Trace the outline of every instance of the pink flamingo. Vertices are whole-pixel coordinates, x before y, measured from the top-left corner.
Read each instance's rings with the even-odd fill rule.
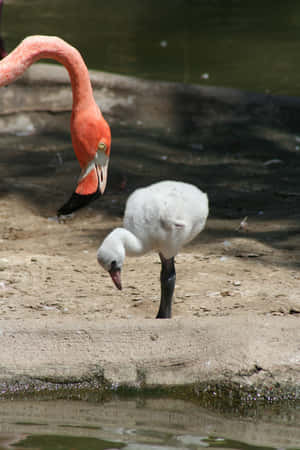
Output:
[[[81,168],[81,172],[76,189],[67,203],[58,210],[58,214],[68,214],[87,204],[104,192],[106,186],[108,165],[111,145],[111,135],[109,126],[103,117],[99,108],[94,99],[88,70],[79,52],[73,47],[58,37],[48,36],[30,36],[25,39],[9,54],[0,62],[0,86],[10,84],[24,73],[28,67],[41,58],[55,59],[66,67],[69,73],[72,89],[73,101],[70,128],[73,147]]]
[[[0,60],[4,58],[7,54],[4,47],[4,43],[2,38],[0,35]],[[0,0],[0,21],[1,23],[2,12],[3,0]]]

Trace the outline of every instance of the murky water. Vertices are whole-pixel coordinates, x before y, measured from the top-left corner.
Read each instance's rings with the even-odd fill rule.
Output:
[[[7,0],[3,12],[2,31],[8,51],[14,48],[21,39],[30,34],[53,34],[58,35],[73,43],[83,54],[90,68],[157,79],[225,86],[279,94],[300,95],[300,64],[299,60],[300,40],[300,2],[296,0],[288,0],[274,4],[273,0],[254,0],[246,2],[242,0],[138,0],[131,0],[130,4],[121,0],[113,0],[106,2],[95,0],[50,0]]]
[[[210,448],[252,450],[273,448],[300,450],[300,409],[256,408],[247,416],[227,411],[221,414],[213,410],[205,409],[194,403],[180,400],[138,397],[140,398],[116,399],[101,403],[93,401],[0,401],[0,449],[12,448],[50,450],[71,450],[115,449],[122,448],[127,450],[192,449]]]

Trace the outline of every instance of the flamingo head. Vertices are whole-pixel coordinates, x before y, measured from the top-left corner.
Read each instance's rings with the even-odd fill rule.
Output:
[[[81,167],[81,173],[78,180],[76,189],[69,200],[58,211],[58,215],[66,215],[86,205],[104,193],[106,186],[111,144],[111,134],[109,126],[103,117],[98,107],[93,114],[89,111],[85,111],[80,114],[72,114],[71,123],[71,133],[74,150]]]
[[[109,271],[109,273],[114,284],[117,288],[117,289],[122,290],[121,275],[121,269],[117,268],[119,267],[114,267],[113,263]],[[111,262],[114,263],[114,262],[115,261]]]
[[[122,290],[121,275],[122,268],[125,257],[125,249],[121,239],[120,238],[120,228],[117,228],[109,234],[104,240],[98,250],[97,255],[97,259],[100,265],[109,273],[114,284],[119,290]]]

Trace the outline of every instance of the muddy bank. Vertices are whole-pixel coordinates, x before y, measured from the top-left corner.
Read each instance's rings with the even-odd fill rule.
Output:
[[[57,222],[54,214],[71,193],[80,170],[70,143],[69,122],[72,98],[67,72],[63,68],[41,64],[31,68],[20,82],[1,90],[0,138],[0,305],[1,381],[3,393],[45,386],[59,388],[67,384],[115,388],[123,385],[138,388],[196,385],[204,390],[212,385],[262,395],[268,398],[298,398],[300,382],[300,285],[299,262],[300,254],[299,199],[300,160],[298,126],[299,99],[280,98],[245,93],[233,90],[150,82],[101,73],[91,74],[97,100],[113,131],[110,179],[105,196],[65,221]],[[174,318],[170,321],[154,321],[159,299],[159,264],[156,254],[126,260],[123,277],[124,289],[121,293],[114,290],[110,280],[97,264],[95,254],[102,239],[114,227],[120,225],[126,198],[135,188],[162,179],[176,179],[193,183],[207,192],[210,200],[210,216],[205,231],[177,257],[177,284],[174,305]]]

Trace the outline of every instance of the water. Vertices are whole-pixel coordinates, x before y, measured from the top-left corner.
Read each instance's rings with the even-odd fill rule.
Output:
[[[227,410],[220,413],[210,409],[205,409],[194,402],[165,398],[116,398],[106,402],[86,401],[66,401],[62,400],[52,401],[0,401],[0,449],[14,448],[23,449],[58,450],[71,450],[115,449],[122,448],[127,450],[200,449],[204,448],[248,450],[271,449],[300,449],[300,410],[271,407],[258,407],[243,415]]]
[[[247,2],[239,0],[132,0],[128,3],[121,0],[111,0],[107,3],[96,0],[50,0],[8,0],[4,7],[2,29],[7,49],[12,50],[22,38],[31,34],[45,34],[58,35],[74,44],[82,53],[90,68],[149,78],[232,87],[276,94],[300,95],[300,2],[296,0],[288,0],[274,4],[273,0],[254,0]]]

